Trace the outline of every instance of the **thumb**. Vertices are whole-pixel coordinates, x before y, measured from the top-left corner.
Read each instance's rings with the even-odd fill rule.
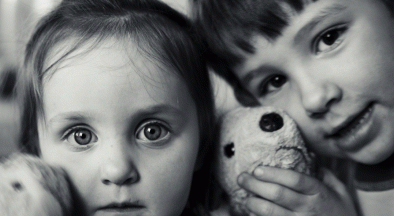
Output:
[[[343,202],[345,207],[351,212],[359,212],[356,202],[356,198],[352,196],[345,184],[336,177],[331,171],[326,168],[322,168],[323,183],[327,186],[329,190],[333,191]]]
[[[345,184],[341,181],[329,170],[325,168],[322,168],[323,182],[326,186],[339,196],[339,197],[348,207],[349,208],[353,208],[354,211],[355,206],[356,208],[354,201],[354,197],[351,196],[348,189]]]
[[[349,195],[348,191],[344,183],[337,178],[331,171],[326,168],[321,168],[322,179],[323,183],[342,197],[350,196]]]

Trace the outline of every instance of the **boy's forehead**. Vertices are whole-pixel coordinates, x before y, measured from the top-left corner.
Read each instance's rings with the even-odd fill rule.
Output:
[[[302,41],[317,34],[319,28],[318,25],[324,24],[325,26],[333,20],[342,19],[351,20],[358,9],[363,8],[356,5],[364,3],[374,4],[375,2],[368,0],[318,0],[316,1],[308,1],[304,3],[304,8],[299,11],[290,11],[293,9],[284,9],[289,16],[287,17],[288,21],[287,25],[280,30],[281,34],[274,38],[270,38],[262,33],[256,32],[249,38],[249,42],[255,50],[250,53],[242,51],[241,49],[233,50],[234,51],[241,55],[242,61],[232,67],[233,72],[240,78],[243,83],[247,83],[248,80],[253,78],[254,71],[258,72],[260,70],[259,66],[265,63],[261,61],[263,56],[266,56],[263,59],[269,62],[271,57],[275,56],[273,53],[277,46],[290,48],[302,43]],[[265,70],[272,70],[272,68],[265,68]]]

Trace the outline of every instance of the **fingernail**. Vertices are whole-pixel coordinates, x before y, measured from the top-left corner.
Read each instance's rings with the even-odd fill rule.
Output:
[[[256,176],[262,176],[264,173],[263,168],[259,167],[258,167],[254,170],[253,174]]]
[[[238,177],[237,181],[238,179],[238,183],[242,183],[243,182],[245,178],[245,174],[243,173],[241,173]]]

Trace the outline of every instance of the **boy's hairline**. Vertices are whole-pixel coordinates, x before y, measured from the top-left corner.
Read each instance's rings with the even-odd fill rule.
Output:
[[[231,84],[231,80],[235,76],[229,76],[225,73],[231,73],[235,75],[237,74],[232,70],[236,67],[244,63],[245,59],[245,54],[254,54],[254,46],[250,43],[251,39],[257,35],[262,37],[269,41],[273,41],[277,38],[271,37],[263,32],[252,28],[248,28],[247,32],[244,36],[243,40],[248,42],[252,49],[247,49],[249,50],[244,49],[235,42],[227,39],[223,39],[223,34],[220,34],[221,41],[224,45],[225,49],[221,51],[215,48],[217,52],[212,55],[220,57],[218,58],[225,61],[219,65],[216,63],[209,62],[212,68],[219,68],[224,65],[228,69],[222,70],[213,70],[215,71]],[[378,0],[389,9],[394,18],[394,9],[393,7],[394,3],[384,0]],[[340,5],[335,5],[328,8],[334,12],[339,11],[345,8]],[[223,56],[227,55],[232,56],[234,61],[230,62]],[[232,31],[230,27],[224,33],[228,33]],[[244,29],[237,25],[236,29]],[[284,2],[280,2],[288,5],[290,4]],[[313,3],[319,0],[309,2]],[[237,80],[241,81],[238,77]],[[315,23],[311,23],[312,26]],[[297,9],[291,8],[293,10]]]

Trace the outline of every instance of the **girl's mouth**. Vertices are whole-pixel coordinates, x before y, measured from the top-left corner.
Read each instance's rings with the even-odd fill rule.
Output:
[[[101,207],[97,209],[97,212],[101,212],[105,214],[102,215],[123,214],[121,215],[125,214],[127,215],[133,212],[135,212],[140,211],[145,209],[145,207],[136,203],[111,203],[111,204]]]

